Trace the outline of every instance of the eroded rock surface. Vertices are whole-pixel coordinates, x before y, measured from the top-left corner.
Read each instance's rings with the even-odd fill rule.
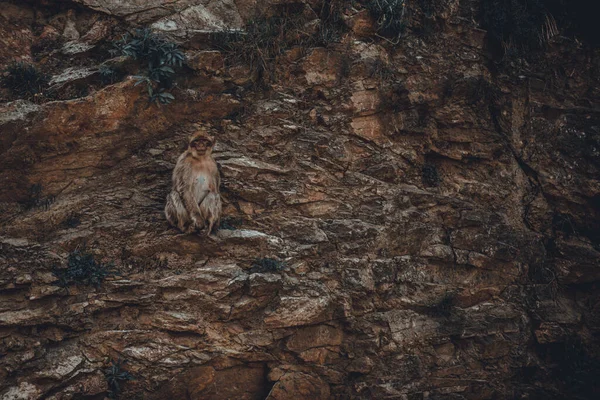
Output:
[[[407,33],[395,47],[381,38],[373,39],[373,20],[361,7],[344,9],[346,30],[339,41],[323,46],[285,48],[274,63],[267,90],[255,83],[251,65],[229,59],[216,49],[198,49],[198,38],[187,52],[189,66],[178,72],[172,105],[152,106],[131,75],[63,101],[16,100],[0,104],[0,399],[40,399],[103,398],[111,388],[104,375],[110,360],[126,360],[124,367],[136,380],[121,383],[123,399],[375,399],[592,398],[599,388],[592,378],[598,367],[600,248],[600,175],[598,89],[598,52],[562,37],[550,44],[544,59],[513,75],[492,67],[484,33],[475,21],[480,1],[439,2],[427,36],[415,1]],[[183,47],[199,31],[241,28],[252,15],[253,1],[98,1],[78,0],[59,7],[2,2],[2,19],[0,65],[16,57],[49,66],[55,84],[69,89],[93,77],[98,63],[109,57],[105,47],[127,27],[148,25],[177,37]],[[215,155],[222,172],[225,215],[231,224],[210,237],[181,234],[168,227],[162,212],[172,169],[193,123],[201,123],[218,138]],[[61,287],[53,269],[66,264],[69,253],[84,246],[100,260],[114,263],[117,271],[101,285]],[[274,1],[272,6],[310,7],[316,19],[319,1]],[[257,258],[283,261],[271,270],[256,266]]]

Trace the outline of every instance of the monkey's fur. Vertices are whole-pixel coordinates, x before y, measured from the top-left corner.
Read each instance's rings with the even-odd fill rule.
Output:
[[[220,178],[217,165],[212,156],[212,149],[214,145],[214,138],[203,132],[198,132],[190,138],[188,149],[179,158],[173,172],[172,179],[172,191],[167,197],[165,209],[165,214],[169,223],[183,232],[190,233],[204,228],[208,222],[207,236],[219,225],[222,209],[221,199],[219,190],[220,186]]]

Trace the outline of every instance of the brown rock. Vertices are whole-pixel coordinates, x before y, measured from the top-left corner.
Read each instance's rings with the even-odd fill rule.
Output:
[[[158,399],[165,398],[175,398],[201,399],[204,391],[208,386],[214,383],[215,379],[215,370],[211,367],[197,367],[190,369],[180,376],[179,376],[157,392],[152,398]]]
[[[33,10],[27,8],[23,8],[3,1],[0,5],[0,70],[4,70],[12,61],[17,61],[32,62],[30,48],[34,38],[30,23],[33,22],[34,14]]]
[[[362,91],[354,92],[351,98],[353,105],[355,111],[357,115],[367,115],[375,113],[379,107],[381,102],[380,95],[378,91],[372,90]]]
[[[349,25],[354,33],[356,35],[360,37],[369,37],[375,35],[374,22],[368,11],[369,10],[362,10],[352,16],[349,20]]]
[[[301,352],[307,349],[326,346],[337,345],[341,345],[343,335],[341,331],[334,327],[326,325],[319,325],[317,326],[299,329],[287,342],[287,348],[296,352]]]
[[[357,117],[352,120],[351,124],[354,134],[363,138],[374,142],[381,145],[389,142],[385,136],[385,129],[381,121],[377,115],[371,115],[373,116]]]
[[[195,70],[198,70],[210,73],[219,73],[224,67],[224,62],[223,57],[220,52],[216,51],[190,51],[186,53],[186,62],[189,67]]]
[[[277,381],[266,399],[271,400],[314,399],[320,399],[324,400],[330,398],[330,389],[328,385],[319,378],[314,376],[299,372],[292,372],[285,374]]]
[[[33,62],[52,78],[52,91],[16,101],[5,87],[0,97],[0,398],[100,398],[109,394],[104,370],[111,360],[127,360],[121,367],[136,378],[121,385],[123,399],[386,399],[586,398],[597,389],[594,372],[600,316],[598,233],[599,223],[598,102],[597,50],[581,35],[576,42],[557,35],[534,55],[507,55],[500,61],[490,50],[490,39],[473,18],[475,2],[406,2],[405,30],[397,45],[373,33],[374,22],[362,2],[320,1],[76,0],[78,7],[47,0],[0,3],[0,68],[13,59]],[[217,138],[214,154],[221,168],[224,214],[220,229],[214,235],[184,234],[168,226],[162,212],[174,165],[196,123]],[[145,73],[144,62],[123,57],[108,59],[106,51],[122,32],[148,25],[187,51],[189,66],[177,70],[171,91],[176,99],[169,105],[149,104],[147,88],[128,77],[108,85],[99,80],[100,65],[130,76]],[[279,19],[251,27],[264,35],[252,50],[255,55],[270,45],[266,71],[211,48],[210,31],[245,26],[258,8]],[[75,249],[84,249],[112,271],[100,285],[57,286],[56,269],[66,270]],[[309,36],[342,26],[339,38],[315,49]]]
[[[330,312],[330,299],[326,297],[311,298],[307,297],[291,297],[287,296],[280,299],[280,304],[277,309],[267,315],[264,320],[265,324],[270,328],[298,326],[322,322],[328,319]]]
[[[110,21],[101,19],[96,21],[88,31],[81,37],[81,41],[86,43],[95,44],[102,40],[106,39],[106,38],[110,33],[111,25]]]
[[[341,60],[341,56],[337,53],[324,48],[314,48],[305,59],[302,66],[305,73],[305,77],[306,81],[309,86],[322,85],[326,87],[334,87],[338,81],[340,70]]]

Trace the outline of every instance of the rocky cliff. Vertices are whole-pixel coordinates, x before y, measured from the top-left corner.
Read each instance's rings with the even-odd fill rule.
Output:
[[[597,398],[599,393],[600,273],[600,58],[594,41],[579,30],[572,12],[523,10],[530,32],[524,32],[514,11],[501,8],[524,2],[479,0],[341,2],[314,0],[163,0],[141,1],[99,0],[0,1],[0,68],[30,63],[39,82],[28,90],[5,72],[0,107],[0,399],[350,399],[434,399]],[[215,157],[221,168],[225,218],[218,234],[209,237],[181,234],[168,226],[162,212],[174,162],[185,146],[190,127],[198,122],[217,137]],[[173,102],[149,101],[147,86],[156,91],[162,83],[137,83],[146,66],[116,45],[124,33],[144,26],[186,54],[186,63],[162,82]],[[495,24],[509,19],[513,34],[500,31]]]

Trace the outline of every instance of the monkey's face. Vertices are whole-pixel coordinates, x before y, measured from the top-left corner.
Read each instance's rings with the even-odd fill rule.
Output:
[[[211,154],[214,143],[214,139],[207,136],[201,135],[197,135],[192,138],[189,144],[189,147],[194,157],[199,157]]]

